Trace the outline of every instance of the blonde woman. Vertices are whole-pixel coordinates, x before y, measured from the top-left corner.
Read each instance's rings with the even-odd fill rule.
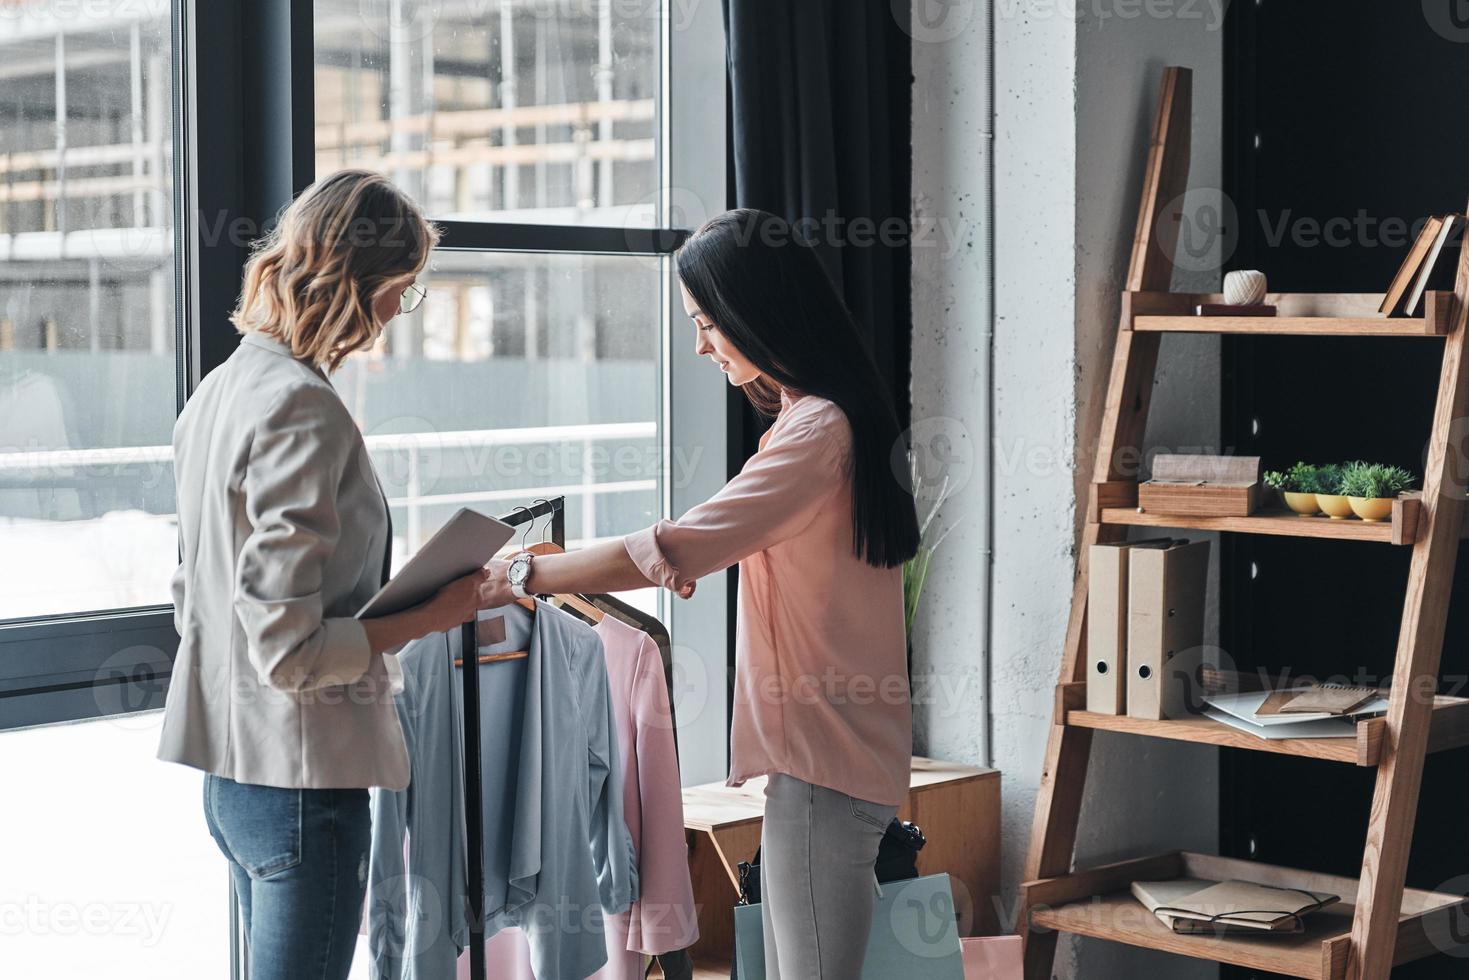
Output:
[[[360,432],[327,378],[350,353],[373,346],[388,320],[424,295],[414,283],[438,237],[416,206],[383,176],[348,169],[323,178],[294,201],[248,260],[240,302],[230,318],[243,337],[234,355],[202,381],[176,422],[174,445],[182,561],[171,583],[180,643],[168,694],[159,758],[203,769],[206,823],[228,863],[244,917],[254,980],[341,979],[349,973],[364,897],[370,833],[368,787],[402,789],[408,782],[408,763],[383,658],[412,639],[461,624],[481,608],[485,573],[471,573],[415,609],[363,622],[351,618],[387,577],[391,538],[388,508]]]

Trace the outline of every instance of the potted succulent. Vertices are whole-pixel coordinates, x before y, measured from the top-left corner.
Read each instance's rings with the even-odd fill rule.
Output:
[[[1286,471],[1265,471],[1264,476],[1265,483],[1280,494],[1288,508],[1300,516],[1315,516],[1320,509],[1315,496],[1319,484],[1317,473],[1319,467],[1303,462],[1298,462]]]
[[[1351,517],[1353,512],[1350,502],[1340,487],[1341,477],[1345,470],[1358,464],[1348,463],[1346,464],[1323,464],[1317,468],[1317,483],[1316,498],[1321,510],[1333,519],[1343,519]]]
[[[1357,463],[1347,465],[1341,476],[1339,490],[1346,497],[1353,512],[1364,521],[1375,522],[1390,518],[1392,500],[1413,486],[1416,478],[1404,468],[1383,464]]]

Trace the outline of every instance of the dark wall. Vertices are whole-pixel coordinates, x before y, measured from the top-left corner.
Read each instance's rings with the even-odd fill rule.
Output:
[[[1451,4],[1341,0],[1330,5],[1293,0],[1238,1],[1232,5],[1226,40],[1226,191],[1236,207],[1230,268],[1261,268],[1276,291],[1380,292],[1387,286],[1423,216],[1464,210],[1469,194],[1469,141],[1457,95],[1469,90],[1469,22],[1451,18]],[[1437,340],[1292,338],[1227,339],[1223,444],[1263,456],[1267,468],[1283,468],[1297,459],[1325,461],[1364,457],[1404,465],[1421,474],[1442,348]],[[1243,667],[1378,679],[1391,673],[1409,559],[1407,549],[1356,543],[1238,536],[1225,543],[1222,582],[1223,644]],[[1224,753],[1221,825],[1224,852],[1270,862],[1355,876],[1359,869],[1373,782],[1371,770],[1251,752]],[[1408,877],[1413,887],[1469,889],[1469,848],[1459,829],[1469,808],[1468,753],[1458,751],[1429,758]],[[1469,669],[1469,580],[1462,553],[1444,658],[1445,691],[1462,688]],[[1395,971],[1394,977],[1463,977],[1469,964],[1443,956]]]

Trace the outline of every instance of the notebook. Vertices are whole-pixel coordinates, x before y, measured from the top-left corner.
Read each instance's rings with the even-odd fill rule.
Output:
[[[1272,706],[1291,702],[1301,694],[1306,693],[1307,687],[1282,691],[1261,691],[1236,694],[1220,694],[1207,696],[1202,699],[1208,707],[1255,726],[1268,727],[1291,725],[1312,721],[1324,721],[1341,722],[1345,720],[1355,721],[1365,716],[1385,712],[1389,706],[1386,697],[1379,695],[1342,714],[1334,714],[1327,712],[1298,712],[1285,714],[1276,707],[1272,713]]]
[[[1178,920],[1173,916],[1157,910],[1161,907],[1169,907],[1214,884],[1212,881],[1189,878],[1179,878],[1159,881],[1136,881],[1131,883],[1130,891],[1135,898],[1162,921],[1165,926],[1178,931]]]
[[[1379,698],[1380,693],[1376,688],[1327,684],[1309,688],[1287,701],[1279,708],[1281,714],[1321,713],[1332,715],[1348,714]]]
[[[1156,888],[1173,883],[1134,883],[1133,894],[1175,931],[1204,932],[1232,931],[1279,932],[1299,932],[1303,927],[1303,917],[1338,901],[1338,895],[1291,888],[1283,888],[1240,880],[1229,880],[1221,882],[1190,882],[1204,887],[1184,892],[1181,888]],[[1143,886],[1145,898],[1138,894],[1139,885]]]
[[[1261,717],[1279,715],[1283,707],[1291,702],[1298,696],[1299,692],[1295,690],[1280,690],[1271,692],[1255,713],[1257,719]]]

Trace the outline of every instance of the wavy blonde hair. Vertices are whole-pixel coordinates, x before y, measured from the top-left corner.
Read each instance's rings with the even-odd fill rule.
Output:
[[[371,307],[386,282],[422,271],[440,234],[406,195],[382,175],[362,169],[344,169],[315,182],[282,211],[274,228],[254,245],[245,267],[242,293],[229,319],[241,333],[255,330],[285,343],[296,356],[333,372],[350,353],[371,347],[381,331]]]

